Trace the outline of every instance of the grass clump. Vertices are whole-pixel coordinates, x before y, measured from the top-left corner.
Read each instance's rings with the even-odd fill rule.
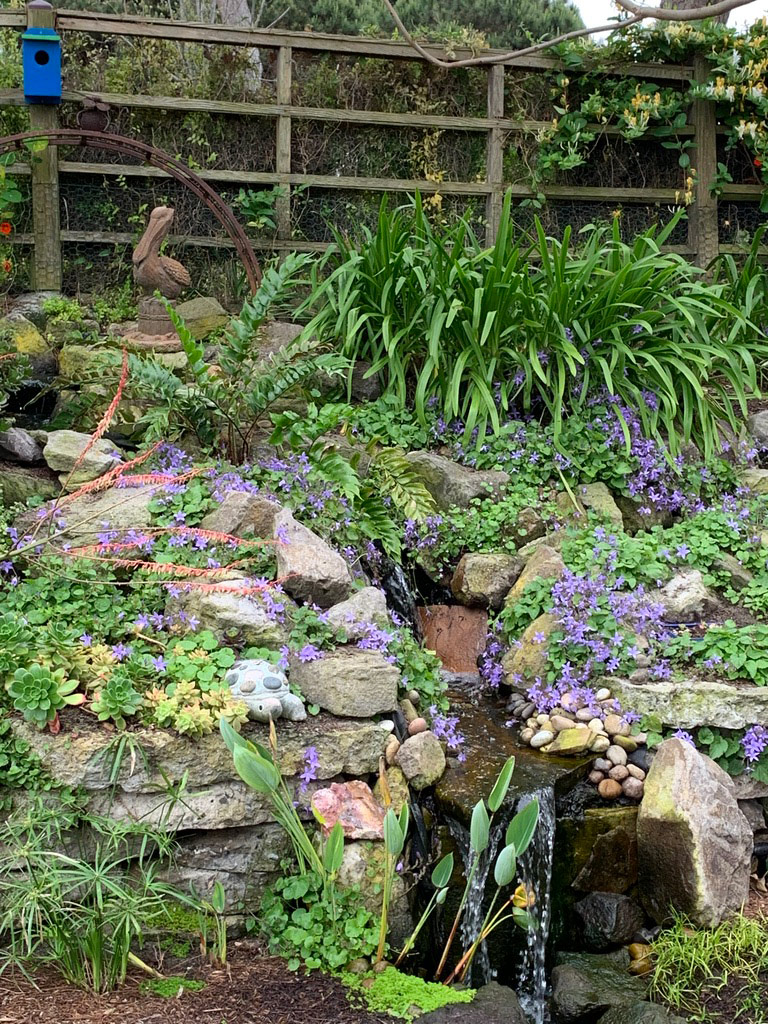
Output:
[[[354,994],[362,998],[372,1012],[385,1013],[409,1022],[416,1016],[415,1010],[424,1013],[455,1003],[469,1003],[474,999],[475,989],[455,989],[439,983],[429,982],[417,977],[403,973],[393,967],[388,967],[383,972],[361,976],[345,976],[344,981]],[[366,979],[372,979],[373,984],[366,988],[363,983]]]
[[[695,929],[683,918],[678,918],[673,927],[662,932],[653,947],[654,967],[650,989],[651,998],[674,1009],[690,1013],[693,1020],[722,1024],[738,1021],[742,1024],[768,1024],[768,921],[739,916],[713,929]]]
[[[180,993],[200,991],[206,987],[204,982],[177,976],[170,976],[163,978],[152,978],[141,983],[139,987],[141,994],[159,996],[165,998],[177,998]]]

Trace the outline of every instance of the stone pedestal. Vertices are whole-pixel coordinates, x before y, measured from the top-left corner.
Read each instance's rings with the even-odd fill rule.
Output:
[[[174,327],[163,301],[154,297],[146,296],[140,299],[138,306],[138,331],[142,334],[149,336],[162,336],[175,333]]]

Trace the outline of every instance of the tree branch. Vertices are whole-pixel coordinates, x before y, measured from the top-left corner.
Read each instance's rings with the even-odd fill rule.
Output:
[[[573,39],[627,27],[652,18],[661,21],[695,21],[718,16],[753,2],[753,0],[722,0],[694,10],[673,10],[646,6],[631,0],[616,0],[617,5],[631,16],[621,21],[614,20],[606,24],[572,31],[527,47],[500,54],[491,54],[458,60],[445,60],[436,56],[416,40],[404,25],[391,0],[383,0],[399,32],[405,41],[429,63],[444,69],[497,64],[532,55]]]

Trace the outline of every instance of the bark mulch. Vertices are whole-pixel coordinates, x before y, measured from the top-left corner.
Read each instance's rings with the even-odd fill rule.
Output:
[[[0,974],[0,1024],[196,1024],[383,1024],[392,1020],[350,1007],[343,986],[334,979],[318,973],[303,975],[290,972],[281,959],[262,955],[255,943],[241,942],[233,945],[227,969],[216,968],[199,960],[192,964],[164,965],[163,973],[205,981],[204,990],[184,992],[179,998],[165,998],[142,994],[138,985],[148,977],[141,972],[132,973],[122,988],[106,995],[96,996],[67,984],[51,969],[36,974],[34,984],[17,973]]]

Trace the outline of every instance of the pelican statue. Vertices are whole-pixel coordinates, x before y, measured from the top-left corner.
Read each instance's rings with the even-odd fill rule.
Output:
[[[180,262],[160,254],[160,247],[170,229],[174,216],[174,208],[159,206],[152,210],[147,228],[135,248],[132,256],[134,281],[150,296],[157,290],[168,299],[177,299],[184,288],[190,285],[191,279],[187,270]]]

